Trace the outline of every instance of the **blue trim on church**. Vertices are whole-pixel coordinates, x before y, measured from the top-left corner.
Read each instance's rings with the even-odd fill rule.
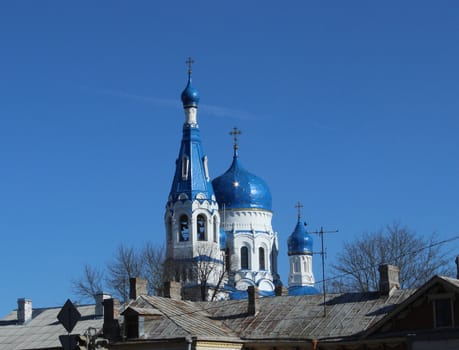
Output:
[[[241,300],[246,299],[248,298],[248,294],[247,290],[239,290],[235,288],[225,285],[224,290],[228,292],[229,298],[231,300]],[[261,297],[271,297],[275,296],[275,291],[270,291],[258,290],[258,295]]]
[[[288,290],[288,295],[291,296],[308,295],[312,295],[319,294],[319,292],[315,287],[309,286],[296,286],[294,287],[289,287]]]
[[[206,262],[210,262],[222,265],[224,264],[224,260],[223,262],[222,260],[213,258],[207,255],[201,255],[190,258],[175,259],[175,261],[183,263],[184,262],[189,263],[202,262],[200,261]]]

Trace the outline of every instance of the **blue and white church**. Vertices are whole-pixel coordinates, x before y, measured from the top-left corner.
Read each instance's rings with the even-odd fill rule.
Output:
[[[225,173],[211,180],[209,173],[209,161],[203,150],[198,122],[198,109],[200,94],[192,83],[191,59],[188,59],[188,82],[181,95],[185,115],[180,148],[175,167],[175,172],[165,210],[166,244],[166,264],[169,269],[169,277],[182,284],[183,298],[191,300],[245,298],[247,287],[252,286],[256,287],[260,296],[274,295],[276,287],[282,288],[277,265],[279,243],[277,234],[272,228],[272,196],[266,181],[244,169],[239,156],[238,136],[241,132],[235,128],[230,134],[234,137],[234,151],[232,163]],[[290,259],[289,294],[312,294],[318,292],[314,287],[314,277],[312,271],[312,238],[301,225],[300,220],[288,240],[288,252]]]

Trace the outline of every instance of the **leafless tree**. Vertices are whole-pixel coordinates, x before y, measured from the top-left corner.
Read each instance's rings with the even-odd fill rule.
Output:
[[[120,244],[112,259],[106,264],[105,268],[100,269],[85,265],[82,276],[72,281],[72,287],[75,295],[85,300],[91,300],[100,291],[108,292],[123,301],[128,301],[129,295],[129,280],[133,277],[147,278],[150,294],[160,295],[164,280],[163,274],[164,262],[164,249],[148,242],[142,249],[138,249]]]
[[[364,233],[354,240],[345,243],[342,252],[337,255],[337,263],[331,266],[335,275],[330,284],[332,290],[341,292],[351,291],[373,291],[379,289],[379,276],[378,269],[379,265],[385,263],[395,265],[400,268],[400,280],[401,288],[416,288],[424,283],[435,274],[452,275],[452,264],[449,257],[445,256],[444,251],[440,245],[434,243],[434,235],[428,238],[418,235],[413,231],[398,223],[394,223],[372,233]]]
[[[227,275],[227,265],[224,260],[224,256],[222,255],[217,247],[205,244],[202,244],[196,248],[195,256],[175,261],[169,260],[165,262],[164,281],[173,280],[181,282],[185,290],[189,290],[185,294],[187,298],[203,300],[201,301],[214,300],[217,296],[218,292],[222,290],[222,286]]]
[[[107,266],[107,285],[114,293],[114,295],[124,301],[129,301],[129,288],[130,284],[129,282],[130,278],[141,277],[142,267],[141,268],[142,263],[140,258],[140,254],[132,247],[128,247],[122,244],[120,244],[114,258]]]
[[[193,270],[200,287],[201,300],[205,301],[209,299],[208,293],[209,287],[213,290],[211,298],[212,300],[215,298],[219,288],[224,278],[225,274],[224,261],[219,260],[219,253],[218,249],[211,246],[201,246],[197,248],[198,255],[193,260]],[[209,281],[216,281],[216,283],[210,284]]]
[[[96,295],[103,290],[104,275],[102,271],[98,269],[87,264],[85,264],[83,271],[83,275],[77,279],[72,281],[73,287],[75,294],[79,296],[84,299],[89,299],[93,300]]]
[[[166,276],[165,265],[165,251],[162,247],[158,247],[154,245],[150,242],[148,242],[143,249],[141,253],[142,270],[142,274],[147,280],[150,294],[157,295],[162,295],[164,282],[167,280]]]

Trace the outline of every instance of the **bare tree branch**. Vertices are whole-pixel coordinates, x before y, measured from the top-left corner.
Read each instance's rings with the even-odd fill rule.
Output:
[[[149,292],[154,295],[162,295],[164,282],[166,281],[165,276],[165,270],[164,266],[165,258],[165,249],[162,247],[155,246],[150,242],[148,242],[143,249],[141,253],[141,258],[143,273],[144,277],[148,280]]]
[[[435,274],[453,275],[453,270],[450,263],[450,258],[444,255],[440,246],[434,244],[434,234],[428,240],[398,223],[393,223],[380,230],[370,233],[364,233],[353,241],[345,243],[343,251],[337,255],[337,263],[332,266],[337,279],[330,284],[334,290],[340,292],[352,290],[365,291],[374,291],[379,289],[379,276],[378,269],[379,265],[384,263],[398,266],[400,270],[400,283],[402,288],[415,288],[420,286]]]
[[[100,292],[103,291],[103,284],[104,276],[102,271],[96,268],[86,264],[83,270],[83,275],[79,278],[72,281],[72,288],[75,294],[79,296],[84,300],[89,300],[93,301],[95,296]]]
[[[108,287],[115,293],[113,294],[125,302],[129,300],[129,279],[135,277],[141,277],[141,260],[139,254],[135,251],[133,247],[126,247],[125,245],[121,244],[118,248],[117,252],[115,253],[114,260],[107,265],[107,276],[106,280]]]
[[[92,298],[100,291],[106,291],[123,301],[128,301],[129,295],[129,280],[133,277],[139,277],[148,279],[149,294],[161,295],[164,279],[164,263],[165,255],[163,247],[157,246],[149,242],[140,250],[120,244],[111,261],[104,268],[98,269],[85,264],[82,276],[72,282],[72,287],[74,294],[83,299],[88,299]]]

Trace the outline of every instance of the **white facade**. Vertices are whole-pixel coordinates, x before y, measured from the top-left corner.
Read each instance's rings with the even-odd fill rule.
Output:
[[[293,255],[289,256],[290,266],[290,272],[288,282],[289,287],[296,287],[309,286],[313,287],[315,282],[315,281],[312,269],[312,254],[306,254],[302,255]]]
[[[234,285],[236,289],[242,290],[246,290],[248,286],[257,286],[260,290],[267,291],[273,291],[275,288],[275,283],[279,278],[277,271],[278,242],[277,235],[273,230],[271,225],[272,215],[270,211],[255,209],[242,209],[240,210],[232,209],[221,212],[223,216],[222,228],[226,233],[230,266],[229,283]]]
[[[165,215],[167,246],[167,260],[173,262],[174,266],[174,279],[183,283],[183,285],[200,283],[201,276],[199,272],[205,269],[211,270],[206,278],[209,286],[216,285],[223,271],[223,265],[224,257],[219,248],[219,235],[220,217],[218,211],[218,206],[216,202],[202,201],[196,200],[192,201],[187,199],[174,202],[168,202]],[[205,268],[199,264],[209,263],[209,267]],[[200,256],[209,261],[199,262]]]

